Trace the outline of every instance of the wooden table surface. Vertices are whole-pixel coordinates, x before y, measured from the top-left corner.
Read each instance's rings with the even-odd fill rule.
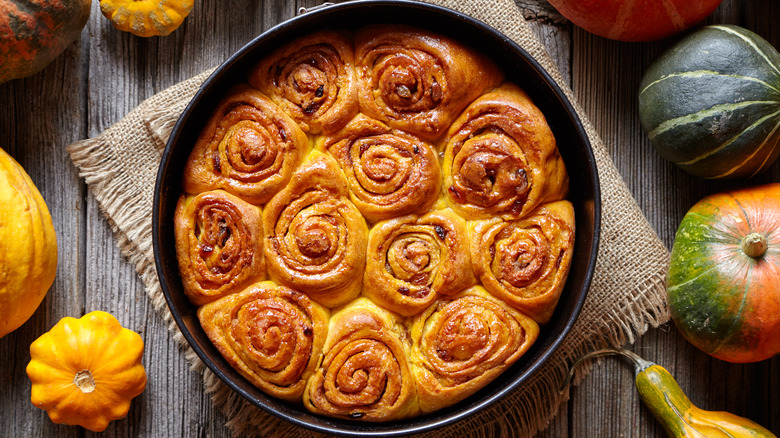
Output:
[[[149,96],[221,62],[265,29],[295,15],[299,7],[318,5],[316,0],[199,0],[182,27],[167,37],[145,39],[115,30],[93,2],[92,16],[80,40],[39,74],[0,85],[0,145],[26,168],[48,203],[58,236],[59,262],[56,280],[38,311],[19,329],[0,340],[0,436],[52,437],[93,435],[84,429],[51,423],[45,412],[30,405],[30,383],[26,375],[30,343],[66,315],[78,317],[91,310],[105,310],[115,315],[123,325],[142,334],[146,344],[144,359],[149,381],[145,392],[134,400],[127,418],[112,423],[103,436],[187,436],[230,437],[225,417],[212,405],[197,374],[192,371],[160,315],[152,307],[133,267],[120,254],[108,225],[69,158],[65,147],[74,141],[98,135]],[[622,43],[599,38],[569,24],[543,0],[515,0],[555,59],[606,144],[620,172],[654,229],[670,249],[678,223],[689,207],[704,195],[728,188],[733,184],[701,180],[684,173],[655,154],[638,122],[636,96],[642,72],[675,38],[653,43]],[[780,434],[780,357],[750,365],[735,365],[713,359],[690,346],[670,323],[647,332],[631,349],[669,369],[696,405],[711,410],[726,410],[752,419]],[[572,396],[541,437],[663,437],[663,431],[635,394],[630,368],[622,360],[605,360],[572,392]],[[776,0],[725,0],[706,22],[739,24],[761,35],[780,48],[780,3]],[[749,183],[780,181],[780,166],[776,163],[769,173]]]

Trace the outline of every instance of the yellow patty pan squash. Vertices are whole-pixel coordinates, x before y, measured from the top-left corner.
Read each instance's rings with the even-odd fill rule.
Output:
[[[143,37],[164,36],[169,34],[180,26],[191,11],[193,6],[193,0],[100,0],[101,11],[105,17],[109,19],[115,28]]]
[[[31,360],[26,370],[32,383],[31,400],[35,406],[45,410],[53,422],[80,426],[96,432],[105,430],[109,422],[126,416],[132,399],[142,393],[146,386],[147,379],[145,369],[141,363],[144,345],[140,335],[121,326],[115,317],[108,313],[100,311],[93,311],[79,319],[64,317],[49,331],[33,342],[30,348]]]
[[[23,168],[9,155],[0,148],[0,338],[19,327],[30,318],[42,301],[55,278],[57,262],[57,245],[56,236],[49,211],[41,195]]]

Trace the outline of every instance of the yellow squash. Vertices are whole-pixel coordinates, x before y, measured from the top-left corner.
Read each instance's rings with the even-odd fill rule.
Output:
[[[105,430],[109,422],[126,416],[132,399],[144,391],[147,379],[144,367],[141,362],[144,345],[140,335],[121,326],[115,317],[103,311],[94,311],[79,319],[64,317],[49,331],[33,342],[30,348],[31,360],[26,370],[32,383],[31,400],[35,406],[45,410],[53,422],[80,426],[96,432]]]
[[[41,195],[25,171],[10,155],[0,148],[0,338],[21,326],[37,309],[55,279],[57,260],[57,247],[56,236],[49,211]]]
[[[193,0],[100,0],[100,8],[104,16],[110,20],[114,27],[120,30],[132,33],[140,37],[164,36],[169,34],[180,26],[191,11],[193,6]]]
[[[643,359],[631,351],[620,349],[605,349],[592,352],[577,360],[572,366],[562,386],[561,392],[569,385],[574,370],[581,362],[595,357],[618,354],[630,359],[634,366],[636,386],[641,399],[665,429],[670,438],[777,438],[772,432],[750,420],[724,411],[709,411],[696,407],[688,398],[670,373],[662,367],[652,362]]]

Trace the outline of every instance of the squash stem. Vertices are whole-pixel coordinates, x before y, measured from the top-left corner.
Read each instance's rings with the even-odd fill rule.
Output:
[[[627,358],[633,363],[635,375],[636,375],[653,365],[653,363],[642,358],[633,352],[622,348],[605,348],[607,349],[596,350],[584,355],[574,362],[570,368],[559,390],[562,394],[570,384],[574,374],[575,369],[584,361],[603,356],[621,355]]]
[[[761,257],[766,253],[768,246],[766,236],[760,233],[755,232],[751,232],[742,239],[741,243],[741,247],[744,253],[753,258],[757,258]]]

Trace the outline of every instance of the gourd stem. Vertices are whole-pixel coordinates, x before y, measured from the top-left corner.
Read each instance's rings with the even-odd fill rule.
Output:
[[[766,252],[768,246],[766,236],[760,233],[755,232],[751,232],[741,240],[741,247],[744,253],[753,258],[758,258],[763,256]]]
[[[635,375],[643,371],[654,363],[643,359],[633,352],[625,349],[617,348],[605,348],[607,349],[596,350],[584,355],[574,362],[570,368],[559,390],[562,394],[570,384],[571,380],[573,377],[575,369],[584,361],[603,356],[621,355],[631,360],[634,366]]]
[[[94,379],[90,371],[86,370],[83,370],[78,372],[75,376],[73,381],[74,383],[82,393],[90,393],[95,390],[96,384]]]

